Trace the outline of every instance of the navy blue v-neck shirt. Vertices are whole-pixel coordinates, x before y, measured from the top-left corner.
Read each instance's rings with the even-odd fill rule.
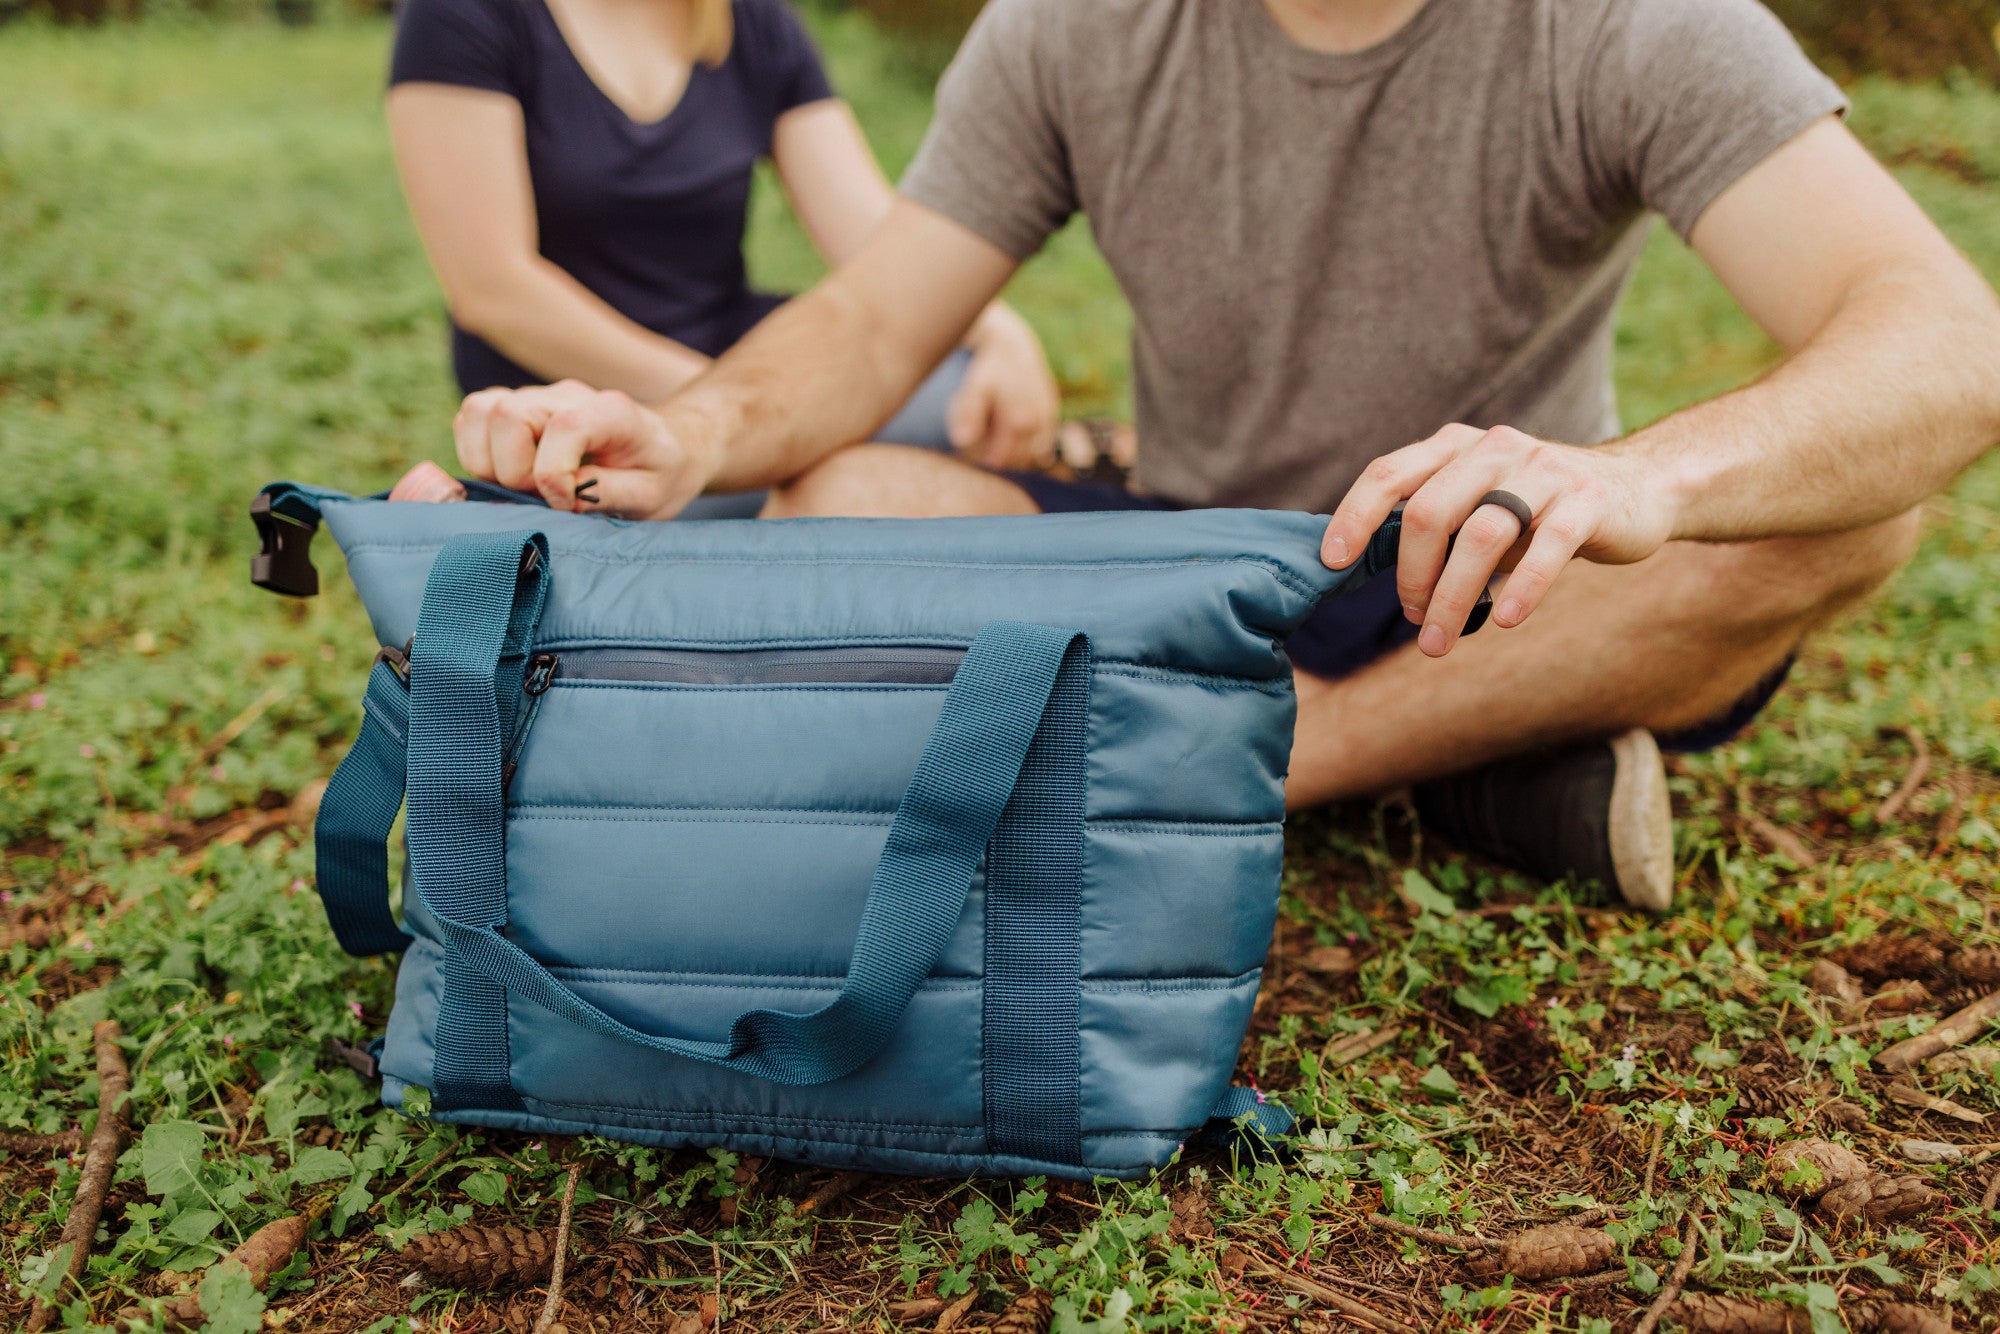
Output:
[[[719,355],[781,301],[749,288],[742,252],[753,167],[770,152],[774,123],[789,109],[833,96],[811,40],[783,0],[733,0],[735,41],[721,66],[695,65],[681,100],[657,123],[636,123],[597,86],[570,48],[543,0],[403,0],[391,65],[390,84],[425,82],[484,89],[514,97],[522,107],[541,254],[634,322],[712,357]],[[520,367],[477,337],[453,326],[453,365],[463,391],[537,383],[543,378]]]

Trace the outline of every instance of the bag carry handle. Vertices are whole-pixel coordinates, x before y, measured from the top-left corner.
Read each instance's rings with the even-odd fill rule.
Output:
[[[981,858],[1013,791],[1060,674],[1088,672],[1088,640],[1078,632],[1022,622],[991,622],[978,633],[958,668],[933,731],[895,813],[863,910],[849,970],[836,998],[813,1012],[754,1010],[737,1017],[723,1042],[667,1037],[633,1029],[584,999],[503,934],[506,904],[501,747],[509,704],[503,663],[526,652],[543,599],[548,561],[522,555],[542,548],[537,533],[453,537],[433,565],[416,631],[408,692],[407,751],[395,735],[402,683],[391,664],[379,664],[371,680],[364,739],[349,759],[375,780],[336,778],[320,816],[321,889],[342,942],[379,952],[407,940],[388,920],[381,846],[395,804],[390,789],[407,761],[411,878],[448,946],[447,976],[471,972],[582,1027],[641,1046],[790,1085],[825,1083],[857,1070],[885,1046],[915,992],[938,964],[959,921]]]

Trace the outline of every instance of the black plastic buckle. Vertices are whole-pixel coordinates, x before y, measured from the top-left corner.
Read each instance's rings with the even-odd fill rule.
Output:
[[[332,1054],[367,1081],[376,1081],[380,1079],[379,1059],[374,1042],[364,1047],[349,1043],[338,1037],[328,1038],[328,1047]]]
[[[410,659],[415,638],[411,636],[401,648],[386,645],[379,648],[374,661],[378,663],[387,663],[395,673],[407,685],[410,679]]]
[[[319,590],[318,574],[310,559],[310,545],[318,526],[318,522],[302,520],[273,509],[269,494],[259,494],[252,502],[250,513],[260,538],[260,550],[252,559],[251,579],[254,585],[276,593],[301,598],[315,596]]]

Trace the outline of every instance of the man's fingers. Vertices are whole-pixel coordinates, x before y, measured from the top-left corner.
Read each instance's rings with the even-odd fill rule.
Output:
[[[1460,528],[1442,572],[1428,595],[1423,627],[1418,640],[1420,649],[1429,656],[1442,656],[1457,642],[1473,607],[1502,559],[1523,534],[1520,522],[1511,512],[1494,505],[1479,506]]]
[[[1481,498],[1492,489],[1504,488],[1516,494],[1537,514],[1565,487],[1566,479],[1549,463],[1547,451],[1557,449],[1503,426],[1487,432],[1422,484],[1405,505],[1397,569],[1399,596],[1412,621],[1423,620],[1456,535],[1459,548],[1472,538],[1482,553],[1497,545],[1496,559],[1521,536],[1520,524],[1505,508],[1482,505]]]
[[[1034,467],[1042,451],[1043,439],[1053,422],[1032,406],[1009,407],[1003,404],[996,416],[996,440],[987,466],[1004,468],[1025,469]]]
[[[1541,604],[1560,571],[1574,557],[1586,538],[1588,529],[1569,506],[1558,504],[1539,518],[1528,551],[1508,577],[1496,602],[1493,620],[1501,628],[1511,628],[1520,624]]]
[[[531,485],[552,508],[569,511],[602,509],[611,499],[600,494],[594,503],[577,495],[581,479],[577,470],[594,454],[622,442],[629,434],[630,424],[616,420],[623,395],[606,394],[567,404],[550,412],[541,428],[523,487]]]
[[[490,480],[493,476],[488,436],[488,418],[495,403],[508,391],[486,390],[466,396],[453,421],[454,443],[461,467],[471,476]]]
[[[572,398],[552,413],[541,433],[533,476],[534,487],[553,508],[664,520],[702,491],[714,469],[702,466],[656,416],[619,391],[603,391]]]
[[[493,480],[513,491],[532,490],[538,437],[549,416],[546,409],[540,409],[518,399],[499,404],[488,414],[487,449],[491,464]]]
[[[605,468],[586,464],[576,470],[570,509],[619,518],[669,519],[693,499],[693,495],[675,498],[669,497],[661,474],[645,469]]]
[[[1479,505],[1478,499],[1511,471],[1510,460],[1497,451],[1479,449],[1463,454],[1426,481],[1404,507],[1396,571],[1398,595],[1408,620],[1423,624],[1447,565],[1448,557],[1460,552],[1498,559],[1520,536],[1520,525],[1509,511]],[[1528,500],[1532,506],[1542,498],[1539,491]]]
[[[1399,503],[1411,496],[1429,477],[1482,435],[1475,428],[1452,424],[1426,440],[1374,459],[1351,487],[1334,514],[1322,541],[1322,561],[1331,568],[1344,569],[1361,556],[1375,531]]]
[[[947,436],[954,449],[962,453],[971,451],[986,441],[988,429],[994,410],[994,391],[982,376],[968,375],[953,396],[947,411]]]
[[[590,398],[592,391],[577,381],[564,381],[554,385],[511,390],[485,390],[466,397],[454,422],[454,441],[462,465],[471,476],[495,481],[518,491],[531,488],[536,441],[551,415],[563,406]]]

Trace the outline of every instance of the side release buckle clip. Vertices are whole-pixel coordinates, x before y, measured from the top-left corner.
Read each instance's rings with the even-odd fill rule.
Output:
[[[279,594],[302,598],[315,596],[319,591],[319,578],[310,558],[310,545],[318,527],[317,519],[303,519],[273,508],[270,495],[260,493],[251,503],[250,514],[259,536],[260,550],[252,559],[251,579],[254,585]]]

